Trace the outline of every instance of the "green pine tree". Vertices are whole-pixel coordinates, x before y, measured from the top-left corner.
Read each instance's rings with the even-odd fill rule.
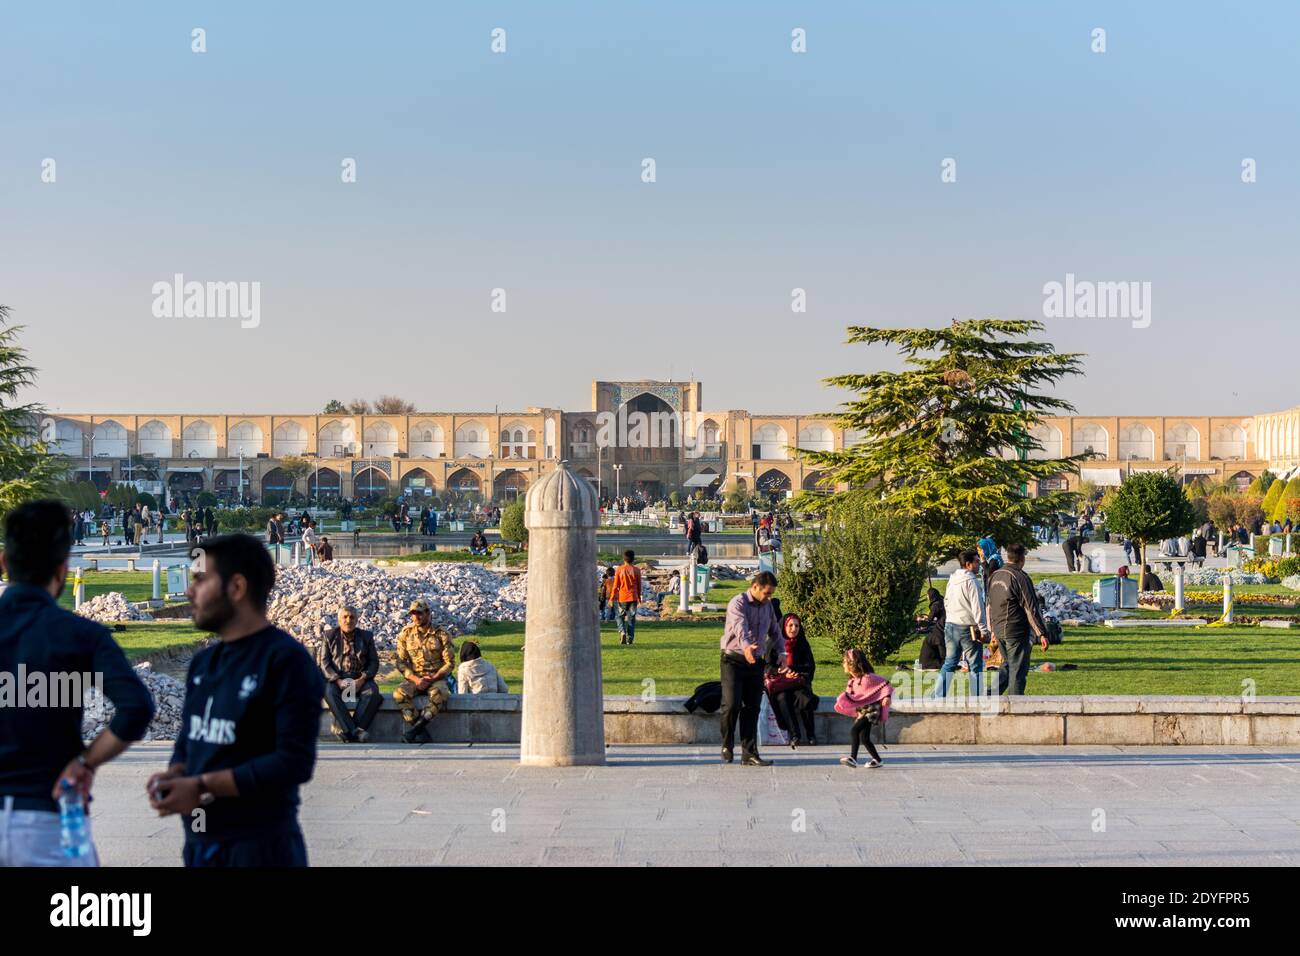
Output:
[[[835,451],[798,451],[815,468],[828,472],[827,482],[848,483],[850,490],[832,495],[801,495],[796,506],[818,511],[846,496],[867,494],[888,510],[911,519],[936,547],[935,557],[946,558],[988,533],[1001,545],[1017,543],[1033,548],[1037,543],[1031,527],[1046,522],[1055,511],[1071,509],[1077,496],[1060,490],[1034,497],[1028,492],[1041,479],[1075,473],[1086,454],[1051,460],[1028,456],[1043,447],[1030,433],[1046,416],[1073,412],[1072,405],[1041,390],[1081,371],[1081,354],[1056,352],[1052,345],[1029,338],[1044,327],[1034,320],[964,320],[939,329],[850,327],[848,343],[893,344],[905,358],[905,369],[828,377],[827,384],[855,391],[859,397],[845,404],[836,420],[843,428],[861,430],[866,439],[853,447]]]
[[[0,519],[20,503],[52,496],[56,482],[64,477],[68,469],[68,462],[50,454],[46,442],[53,439],[53,434],[43,434],[44,407],[34,403],[18,403],[20,391],[35,384],[37,370],[28,364],[25,350],[18,345],[18,334],[23,327],[10,325],[10,308],[0,304]]]
[[[1264,496],[1261,507],[1264,515],[1271,520],[1275,512],[1278,502],[1286,490],[1288,482],[1279,480],[1275,480],[1269,487]]]

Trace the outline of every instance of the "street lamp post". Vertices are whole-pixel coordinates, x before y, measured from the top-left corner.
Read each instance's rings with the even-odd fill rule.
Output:
[[[616,479],[616,501],[621,498],[620,487],[621,487],[620,483],[621,471],[624,466],[620,463],[616,463],[612,467],[615,473]]]

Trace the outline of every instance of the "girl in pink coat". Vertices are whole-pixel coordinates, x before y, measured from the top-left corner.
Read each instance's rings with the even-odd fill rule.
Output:
[[[864,653],[857,648],[845,651],[842,661],[843,670],[850,677],[845,691],[836,700],[835,709],[838,713],[856,719],[851,729],[851,756],[839,758],[842,765],[856,768],[860,744],[865,747],[871,758],[868,768],[881,767],[882,761],[870,737],[873,726],[887,720],[893,688],[889,681],[875,674]]]

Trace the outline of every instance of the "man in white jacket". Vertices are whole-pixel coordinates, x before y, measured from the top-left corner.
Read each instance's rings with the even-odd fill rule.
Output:
[[[971,548],[958,554],[959,569],[949,578],[944,600],[946,617],[945,632],[946,658],[940,670],[935,692],[936,698],[946,697],[952,674],[957,670],[959,658],[966,661],[970,677],[970,692],[977,697],[982,693],[983,646],[989,639],[985,596],[982,579],[978,573],[979,553]]]

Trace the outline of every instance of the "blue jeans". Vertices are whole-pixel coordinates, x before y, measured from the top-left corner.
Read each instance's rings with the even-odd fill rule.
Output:
[[[617,622],[620,635],[629,644],[633,643],[635,630],[637,602],[633,601],[621,602],[616,602],[617,612]]]
[[[969,670],[971,693],[977,697],[982,693],[983,647],[971,639],[969,626],[946,623],[944,632],[946,656],[939,673],[934,696],[941,698],[946,697],[952,674],[957,670],[959,659],[965,659]]]

